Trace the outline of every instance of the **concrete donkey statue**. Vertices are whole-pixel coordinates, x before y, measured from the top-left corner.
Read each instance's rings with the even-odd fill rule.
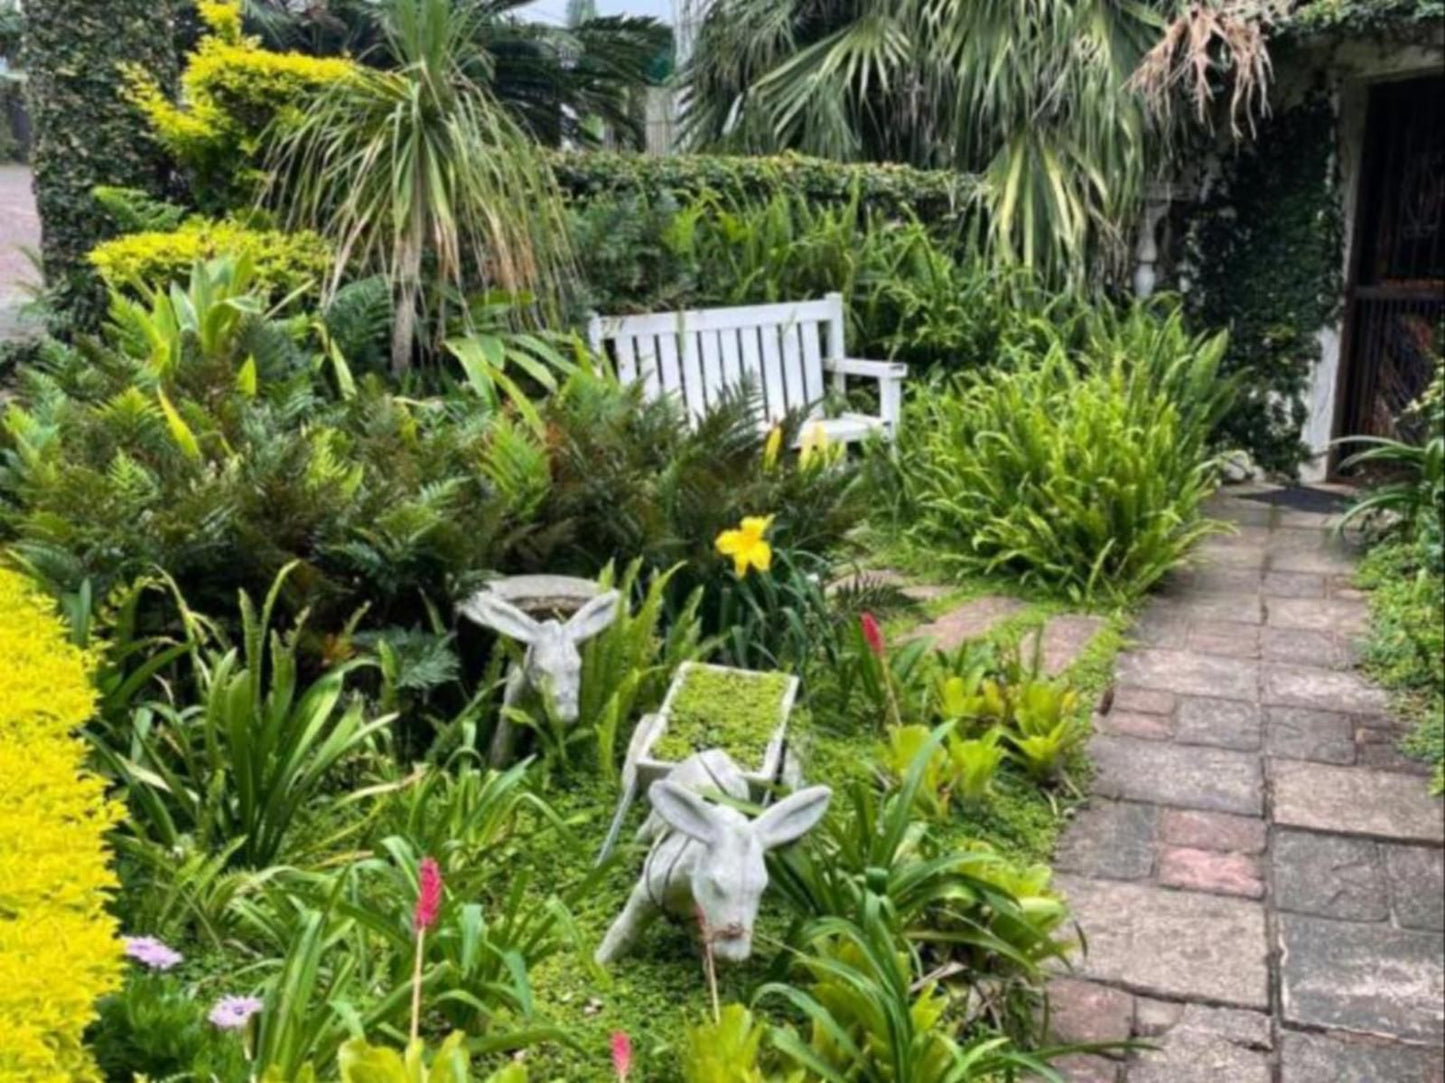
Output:
[[[503,709],[515,706],[527,691],[550,696],[559,721],[570,724],[577,720],[582,662],[579,646],[608,627],[616,619],[620,597],[617,591],[611,589],[587,601],[565,622],[554,619],[538,620],[501,598],[483,591],[467,600],[460,609],[472,620],[527,646],[521,666],[514,665],[508,673],[503,697]],[[512,760],[515,734],[504,712],[496,728],[489,755],[493,766],[504,766]]]
[[[653,809],[638,838],[654,840],[637,885],[594,956],[598,964],[609,964],[626,953],[656,916],[664,911],[688,921],[701,919],[716,958],[737,963],[750,957],[754,924],[767,880],[765,852],[798,839],[822,819],[832,796],[826,785],[802,789],[772,805],[753,820],[735,808],[706,801],[702,794],[710,789],[742,802],[749,799],[749,785],[741,770],[724,751],[713,749],[690,756],[648,790]]]

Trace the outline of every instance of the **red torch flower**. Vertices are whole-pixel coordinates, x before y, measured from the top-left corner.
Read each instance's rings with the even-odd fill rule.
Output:
[[[861,615],[860,620],[863,635],[870,650],[874,655],[880,658],[884,656],[886,648],[881,626],[873,614],[866,612]]]
[[[439,866],[433,858],[427,857],[421,861],[419,871],[419,892],[414,914],[414,929],[419,932],[435,925],[440,907],[442,891],[442,880]]]
[[[612,1034],[611,1043],[612,1060],[618,1078],[621,1083],[625,1083],[630,1070],[632,1055],[632,1048],[629,1036],[626,1032],[619,1031]]]

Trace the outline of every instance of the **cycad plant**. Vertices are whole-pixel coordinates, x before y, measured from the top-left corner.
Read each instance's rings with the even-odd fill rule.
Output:
[[[436,335],[444,334],[448,296],[487,284],[513,292],[534,288],[546,296],[565,260],[565,235],[560,200],[549,170],[525,133],[469,71],[468,59],[485,7],[442,0],[383,0],[382,9],[388,52],[400,62],[395,70],[359,69],[355,77],[339,83],[280,134],[269,163],[274,173],[270,196],[292,225],[316,227],[334,242],[337,253],[333,289],[347,268],[375,268],[390,279],[396,307],[391,362],[398,372],[409,368],[420,321]]]

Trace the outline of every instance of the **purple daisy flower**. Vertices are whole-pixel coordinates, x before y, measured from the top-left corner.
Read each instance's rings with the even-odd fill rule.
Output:
[[[124,937],[124,954],[152,970],[167,971],[181,962],[183,958],[181,954],[154,937]]]
[[[237,1030],[245,1028],[252,1016],[261,1011],[264,1005],[261,999],[254,997],[229,995],[221,998],[213,1007],[208,1017],[210,1022],[218,1028],[228,1030]]]

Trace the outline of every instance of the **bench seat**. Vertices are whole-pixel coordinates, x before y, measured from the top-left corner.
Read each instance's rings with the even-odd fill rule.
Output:
[[[648,396],[677,395],[692,418],[701,417],[729,389],[750,378],[761,393],[765,427],[775,423],[790,411],[799,411],[821,423],[829,440],[853,443],[875,434],[891,440],[899,421],[902,383],[908,368],[900,363],[847,358],[845,351],[843,298],[835,292],[820,300],[621,316],[594,315],[589,321],[588,338],[593,350],[610,358],[621,381],[642,383]],[[847,413],[826,418],[823,407],[828,384],[839,394],[846,391],[850,377],[877,382],[878,414]]]

